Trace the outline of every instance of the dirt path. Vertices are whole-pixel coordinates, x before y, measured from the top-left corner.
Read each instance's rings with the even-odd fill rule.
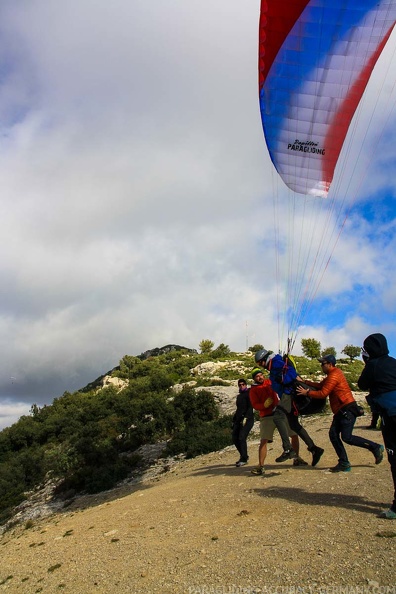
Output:
[[[30,530],[20,527],[4,534],[0,541],[0,592],[43,593],[67,592],[75,594],[144,593],[176,594],[181,593],[266,593],[324,592],[336,594],[396,592],[396,522],[376,518],[378,512],[389,507],[393,491],[388,461],[375,467],[373,456],[367,451],[349,447],[352,473],[332,474],[327,469],[336,463],[336,456],[326,434],[332,417],[325,415],[307,419],[304,423],[319,445],[326,449],[318,467],[292,467],[290,461],[280,465],[273,461],[280,451],[279,436],[269,450],[265,477],[255,476],[249,473],[257,458],[257,436],[250,445],[251,466],[239,468],[234,466],[237,457],[233,448],[180,463],[171,471],[140,487],[124,487],[101,496],[81,499],[62,513],[36,523]],[[381,433],[364,430],[368,418],[358,419],[356,432],[382,443]]]

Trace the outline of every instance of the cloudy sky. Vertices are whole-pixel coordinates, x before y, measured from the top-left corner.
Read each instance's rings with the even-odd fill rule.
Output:
[[[49,0],[2,0],[0,7],[0,167],[1,192],[0,281],[0,428],[10,424],[34,404],[43,405],[66,391],[75,391],[116,365],[125,354],[136,355],[148,349],[173,343],[196,349],[203,338],[226,343],[236,352],[258,342],[275,351],[278,338],[276,277],[273,273],[273,191],[283,191],[274,176],[263,138],[257,96],[257,42],[259,1],[221,0],[115,0],[111,3],[77,0],[60,3]],[[386,109],[378,81],[360,120],[366,122],[374,107],[389,118],[374,125],[372,135],[356,132],[357,147],[347,153],[343,191],[353,196],[352,207],[295,347],[298,355],[300,337],[316,337],[324,347],[335,346],[339,355],[346,344],[360,345],[367,333],[382,331],[396,355],[396,231],[394,110]],[[385,77],[388,95],[394,96],[394,81]],[[373,137],[382,128],[380,139]]]

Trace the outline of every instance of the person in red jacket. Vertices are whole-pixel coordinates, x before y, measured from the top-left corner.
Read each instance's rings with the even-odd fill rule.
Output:
[[[265,378],[261,369],[255,369],[252,373],[252,377],[255,382],[250,388],[249,394],[251,403],[254,409],[259,411],[260,423],[259,465],[250,472],[256,475],[264,475],[264,465],[267,454],[267,444],[273,442],[273,435],[276,428],[273,420],[274,410],[280,401],[276,392],[272,389],[271,380]],[[292,442],[292,446],[296,453],[296,458],[293,459],[293,466],[305,466],[308,464],[303,459],[299,457],[299,440],[297,434],[289,429],[289,436]]]
[[[338,464],[330,470],[334,472],[347,472],[352,469],[343,443],[367,449],[373,453],[377,465],[383,460],[384,446],[353,434],[354,427],[357,415],[357,405],[347,381],[342,371],[336,367],[336,358],[332,355],[327,355],[318,360],[326,377],[320,383],[307,380],[303,380],[305,384],[317,389],[313,390],[297,387],[297,394],[309,396],[313,398],[324,398],[329,397],[330,406],[334,415],[329,432],[329,438],[338,456]]]

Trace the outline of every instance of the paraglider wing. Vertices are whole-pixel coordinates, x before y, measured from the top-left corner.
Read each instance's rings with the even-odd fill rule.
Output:
[[[339,155],[353,116],[375,65],[395,25],[396,13],[396,1],[391,0],[262,0],[259,33],[259,85],[260,107],[264,132],[271,159],[286,185],[297,193],[327,197]]]

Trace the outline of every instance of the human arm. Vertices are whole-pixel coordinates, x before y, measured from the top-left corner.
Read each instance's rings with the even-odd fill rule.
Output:
[[[357,382],[358,387],[363,390],[369,390],[371,387],[371,377],[369,361],[364,368]]]
[[[313,398],[322,399],[326,398],[330,393],[334,387],[337,381],[329,383],[329,375],[325,379],[320,382],[316,382],[309,380],[303,380],[305,384],[309,386],[309,389],[302,386],[297,386],[296,391],[299,396],[308,396]],[[310,390],[310,387],[314,388],[314,390]]]
[[[276,393],[272,388],[269,381],[268,384],[262,385],[253,385],[250,389],[250,401],[253,408],[261,412],[268,410],[268,408],[276,406],[279,401],[278,395]],[[270,398],[273,402],[268,402]]]

